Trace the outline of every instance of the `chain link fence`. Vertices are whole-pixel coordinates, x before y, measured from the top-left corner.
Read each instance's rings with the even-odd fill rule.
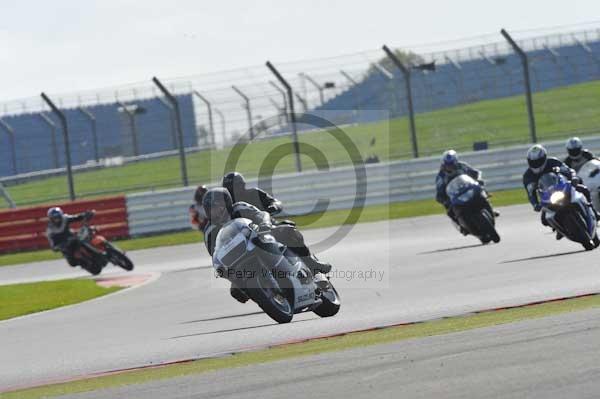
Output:
[[[410,72],[411,91],[415,116],[416,144],[419,156],[435,155],[450,147],[460,150],[493,148],[530,141],[522,64],[511,47],[498,33],[467,40],[397,48],[393,51]],[[303,169],[343,166],[357,161],[374,162],[410,158],[415,155],[410,133],[408,97],[405,76],[380,48],[337,57],[274,64],[292,86]],[[126,85],[74,94],[50,95],[67,116],[76,195],[83,197],[181,186],[175,113],[170,103],[149,80]],[[165,85],[178,99],[189,180],[193,184],[217,180],[228,168],[233,153],[243,146],[235,167],[251,177],[266,169],[278,174],[296,172],[296,166],[290,152],[291,134],[290,102],[284,88],[264,65],[252,67],[201,75],[165,79]],[[600,28],[562,32],[517,32],[515,37],[528,56],[538,141],[599,134],[600,126]],[[64,136],[59,121],[39,97],[0,103],[0,180],[18,205],[57,201],[68,197],[65,168]],[[336,128],[343,133],[357,150],[351,155],[333,132]],[[273,156],[283,147],[281,157]],[[315,124],[315,119],[329,122]]]

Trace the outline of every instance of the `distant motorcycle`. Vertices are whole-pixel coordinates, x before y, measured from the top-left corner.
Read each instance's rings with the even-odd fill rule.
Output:
[[[466,174],[463,174],[456,177],[449,182],[446,188],[447,195],[451,202],[452,211],[454,212],[460,225],[470,234],[478,237],[483,244],[487,244],[492,241],[497,244],[501,239],[495,228],[495,217],[486,192],[478,182]]]
[[[109,262],[122,268],[125,270],[130,271],[134,269],[134,265],[124,252],[110,242],[104,237],[98,233],[98,229],[88,225],[87,219],[78,231],[75,238],[78,242],[77,248],[72,255],[79,261],[82,268],[94,275],[98,275]]]
[[[600,245],[600,240],[598,237],[596,227],[597,222],[594,214],[590,209],[587,203],[585,196],[576,190],[572,185],[570,181],[557,171],[553,171],[542,176],[539,181],[538,186],[538,191],[541,204],[545,213],[545,218],[549,225],[566,237],[572,241],[580,243],[587,250],[592,250]]]
[[[280,243],[268,232],[259,231],[249,219],[237,218],[224,225],[217,235],[213,255],[213,265],[218,276],[228,279],[261,307],[266,314],[279,323],[289,323],[295,313],[311,311],[322,317],[334,316],[340,310],[340,299],[336,290],[326,276],[320,273],[313,275],[311,271],[291,249]]]
[[[591,196],[593,205],[596,210],[600,209],[600,160],[592,159],[585,163],[579,170],[577,174],[582,180],[583,184],[587,186],[590,191]]]

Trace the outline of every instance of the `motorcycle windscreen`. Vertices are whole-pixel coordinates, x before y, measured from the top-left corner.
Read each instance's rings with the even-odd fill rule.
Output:
[[[246,253],[247,243],[247,237],[249,237],[250,229],[249,225],[251,222],[246,219],[239,218],[231,221],[224,225],[219,232],[216,239],[213,260],[214,265],[222,265],[228,267],[232,265]]]
[[[449,198],[453,199],[459,196],[472,187],[479,184],[472,178],[465,174],[463,174],[456,177],[449,182],[446,188],[446,192]]]
[[[542,203],[552,203],[551,198],[553,193],[557,192],[564,191],[565,187],[567,183],[564,177],[556,173],[547,173],[540,178],[538,182],[538,190]]]

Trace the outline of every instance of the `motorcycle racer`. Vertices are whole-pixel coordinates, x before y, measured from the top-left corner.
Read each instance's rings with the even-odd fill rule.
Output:
[[[92,218],[96,212],[88,211],[75,215],[65,214],[63,210],[59,207],[51,207],[47,213],[48,221],[46,233],[51,249],[56,252],[61,251],[71,267],[79,266],[79,261],[73,255],[78,247],[79,243],[76,237],[70,228],[70,224]]]

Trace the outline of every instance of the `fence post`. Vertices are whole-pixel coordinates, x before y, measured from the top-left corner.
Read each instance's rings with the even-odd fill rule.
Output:
[[[215,133],[213,119],[212,107],[210,102],[196,90],[194,90],[193,93],[195,95],[207,106],[207,110],[209,119],[209,125],[211,137],[211,141],[212,147],[215,147]]]
[[[2,127],[8,135],[9,137],[11,149],[11,156],[13,173],[14,175],[18,174],[16,151],[15,134],[14,129],[8,124],[4,120],[0,119],[0,127]]]
[[[157,98],[161,104],[165,107],[169,114],[169,120],[171,132],[171,141],[173,149],[177,149],[178,147],[177,140],[176,125],[173,107],[171,105],[168,101],[161,97],[157,97]]]
[[[404,77],[406,88],[407,101],[409,114],[409,118],[411,138],[413,154],[415,158],[419,157],[417,138],[416,132],[414,111],[412,95],[411,82],[411,76],[410,69],[402,63],[390,49],[384,44],[383,50],[396,66],[402,73]]]
[[[250,140],[254,140],[254,131],[252,117],[250,102],[249,98],[240,90],[235,86],[233,84],[231,88],[243,98],[245,102],[245,106],[247,114],[249,129]]]
[[[16,205],[10,196],[10,195],[1,182],[0,183],[0,194],[7,202],[10,208],[16,208]]]
[[[284,112],[286,123],[289,123],[289,117],[288,112],[287,99],[285,91],[274,82],[269,80],[269,84],[273,87],[281,94],[283,102],[284,110]]]
[[[279,81],[286,89],[288,94],[288,98],[290,110],[291,125],[292,129],[293,146],[295,154],[297,172],[302,172],[302,166],[300,156],[300,152],[298,140],[296,121],[296,117],[294,109],[294,94],[291,86],[283,77],[271,62],[267,60],[266,65]]]
[[[535,118],[533,106],[528,59],[527,54],[522,50],[505,29],[501,29],[501,33],[521,59],[524,76],[525,93],[529,120],[530,138],[533,143],[537,143],[537,138]]]
[[[317,89],[319,93],[320,105],[322,106],[324,103],[324,98],[323,87],[307,74],[305,73],[300,73],[300,77],[301,76],[305,78]]]
[[[97,164],[99,161],[99,152],[98,143],[97,128],[97,124],[95,116],[88,110],[80,106],[78,110],[89,120],[91,129],[93,143],[94,153],[94,158]]]
[[[127,116],[129,120],[131,129],[132,139],[132,143],[134,155],[136,158],[139,154],[138,136],[137,127],[135,116],[136,114],[134,110],[133,112],[127,107],[129,106],[117,100],[117,104],[123,111]],[[137,107],[136,103],[133,105]]]
[[[60,120],[62,125],[64,145],[65,145],[65,156],[67,172],[69,193],[70,199],[72,201],[76,200],[73,178],[70,148],[69,136],[67,119],[64,113],[60,110],[58,108],[46,94],[42,92],[41,96],[48,105]]]
[[[187,173],[186,156],[184,146],[184,140],[182,128],[181,117],[178,101],[159,80],[155,77],[153,77],[152,80],[155,84],[167,98],[171,102],[173,109],[175,113],[175,117],[177,132],[179,148],[180,165],[182,182],[185,187],[189,185]]]
[[[224,115],[219,109],[215,108],[215,113],[220,117],[222,132],[222,142],[225,143],[226,141],[226,121]],[[216,144],[215,142],[215,146],[216,148]]]
[[[54,168],[57,169],[59,168],[58,151],[57,147],[56,134],[56,126],[54,122],[46,115],[42,111],[39,115],[43,122],[50,128],[51,132],[51,140],[53,159]]]

